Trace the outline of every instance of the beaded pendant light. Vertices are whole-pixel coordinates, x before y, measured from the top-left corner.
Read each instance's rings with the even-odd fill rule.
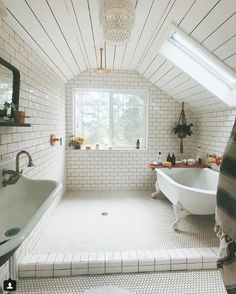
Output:
[[[100,24],[103,30],[104,36],[106,42],[112,45],[119,46],[125,45],[129,40],[132,29],[134,25],[135,17],[135,0],[100,0]]]

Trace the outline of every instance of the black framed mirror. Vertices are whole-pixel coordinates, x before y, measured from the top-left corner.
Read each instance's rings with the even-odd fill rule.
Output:
[[[19,101],[20,79],[20,73],[18,69],[0,57],[0,117],[7,116],[13,117],[14,115],[14,107],[17,109],[19,105]]]

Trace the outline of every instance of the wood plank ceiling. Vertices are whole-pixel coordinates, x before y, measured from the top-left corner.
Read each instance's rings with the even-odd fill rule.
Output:
[[[121,47],[116,47],[104,43],[103,35],[99,23],[98,11],[99,7],[99,0],[3,0],[9,12],[6,20],[40,55],[52,68],[66,80],[70,79],[85,70],[99,66],[99,48],[106,47],[106,64],[108,68],[123,70],[135,70],[178,101],[184,101],[197,109],[219,109],[226,106],[221,101],[157,52],[157,45],[162,34],[172,21],[175,24],[196,40],[236,72],[236,0],[136,0],[136,20],[129,43]]]

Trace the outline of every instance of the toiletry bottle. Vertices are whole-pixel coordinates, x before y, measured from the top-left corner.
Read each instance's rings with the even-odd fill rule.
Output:
[[[176,158],[173,152],[172,157],[172,164],[175,165],[176,163]]]
[[[197,164],[198,163],[200,156],[200,151],[201,147],[199,145],[197,154],[196,159]]]
[[[136,144],[136,149],[140,149],[140,142],[138,138]]]
[[[172,164],[172,159],[169,151],[167,158],[167,162],[171,162]]]
[[[162,164],[162,159],[161,152],[158,153],[157,162],[158,164]]]

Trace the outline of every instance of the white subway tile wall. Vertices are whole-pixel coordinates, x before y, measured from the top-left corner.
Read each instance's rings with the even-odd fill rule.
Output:
[[[170,132],[178,120],[180,109],[180,104],[175,101],[137,73],[133,71],[113,71],[106,75],[98,75],[90,71],[86,71],[67,83],[66,92],[67,141],[73,133],[73,112],[72,108],[73,102],[73,88],[102,89],[115,89],[144,90],[148,91],[149,101],[148,126],[148,150],[129,150],[124,151],[118,150],[79,150],[67,149],[67,184],[68,190],[110,190],[141,189],[154,188],[155,177],[155,173],[148,168],[148,162],[156,161],[158,152],[161,151],[165,160],[168,152],[174,152],[178,159],[189,156],[192,148],[192,138],[188,138],[184,141],[185,149],[185,153],[180,155],[179,150],[180,140]],[[191,112],[186,112],[187,118],[190,120]]]
[[[201,147],[200,152],[201,156],[205,157],[207,153],[215,153],[218,155],[222,156],[235,120],[236,114],[236,108],[232,109],[211,112],[193,113],[194,128],[193,129],[194,133],[193,140],[194,141],[193,146],[192,154],[195,155],[198,153],[198,146]]]
[[[44,178],[56,180],[64,184],[65,188],[65,146],[64,142],[65,136],[65,82],[53,72],[25,42],[13,31],[9,25],[0,18],[0,56],[7,61],[19,69],[21,75],[20,96],[20,110],[24,110],[30,118],[26,120],[33,125],[30,127],[0,127],[0,159],[15,156],[17,152],[23,149],[29,151],[34,161],[35,167],[28,169],[26,167],[26,158],[22,158],[22,165],[25,175],[31,178]],[[63,138],[63,146],[56,144],[53,148],[50,144],[49,140],[52,133],[54,133],[58,136]],[[8,273],[7,263],[0,268],[0,286],[1,280],[5,278]],[[21,255],[23,246],[17,256]],[[65,192],[63,190],[60,196]]]

